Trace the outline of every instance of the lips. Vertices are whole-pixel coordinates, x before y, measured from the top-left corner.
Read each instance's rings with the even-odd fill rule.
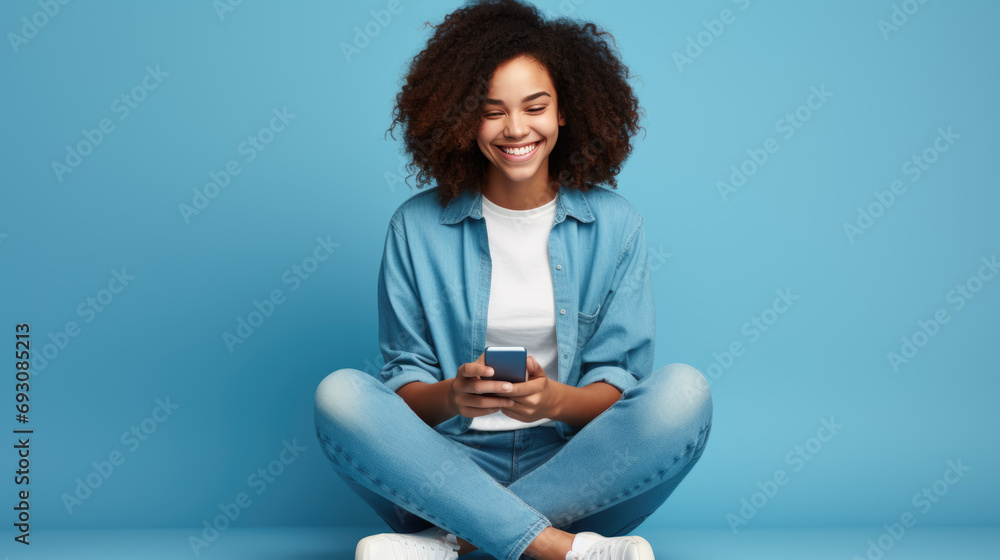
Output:
[[[505,148],[519,148],[531,145],[536,143],[540,141],[533,141],[531,142],[525,142],[518,144],[507,144],[499,145],[500,147]]]
[[[499,146],[500,151],[501,151],[507,155],[515,157],[521,157],[529,155],[535,150],[541,141],[532,142],[516,145],[511,145]],[[512,154],[509,150],[516,150],[516,152]]]

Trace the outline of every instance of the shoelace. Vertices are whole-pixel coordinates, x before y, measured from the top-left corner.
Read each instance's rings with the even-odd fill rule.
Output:
[[[622,557],[625,549],[628,545],[629,541],[625,539],[608,539],[594,544],[583,554],[574,551],[574,560],[615,560]]]
[[[399,551],[403,553],[402,558],[406,560],[447,560],[449,557],[449,551],[453,550],[447,541],[438,541],[437,546],[422,539],[408,538],[393,541],[403,549]],[[429,550],[433,555],[429,557],[427,553]]]

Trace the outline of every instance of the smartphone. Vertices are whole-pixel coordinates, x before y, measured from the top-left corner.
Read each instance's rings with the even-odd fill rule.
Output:
[[[526,362],[527,354],[525,347],[490,347],[486,348],[484,357],[485,365],[494,369],[494,374],[484,379],[512,382],[527,382]]]

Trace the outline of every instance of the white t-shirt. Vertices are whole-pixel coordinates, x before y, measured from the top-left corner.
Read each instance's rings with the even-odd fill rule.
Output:
[[[556,198],[542,206],[526,210],[512,210],[497,205],[482,196],[483,215],[486,222],[492,266],[491,284],[487,323],[486,346],[523,346],[538,362],[550,379],[558,380],[558,357],[555,324],[555,305],[548,247],[549,234],[554,224],[556,211]],[[555,427],[556,422],[545,418],[529,423],[517,420],[498,411],[492,414],[473,418],[470,429],[490,431],[520,429],[542,425]]]

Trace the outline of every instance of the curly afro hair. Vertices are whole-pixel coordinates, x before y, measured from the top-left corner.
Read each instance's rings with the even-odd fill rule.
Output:
[[[559,130],[559,139],[549,155],[549,172],[560,184],[586,191],[604,182],[617,189],[616,175],[632,150],[630,141],[639,128],[639,103],[628,81],[628,69],[603,36],[615,38],[592,23],[583,23],[563,18],[546,21],[534,6],[515,0],[472,0],[447,16],[435,29],[425,49],[411,60],[404,85],[396,97],[390,134],[398,124],[403,127],[404,147],[413,160],[406,166],[411,175],[416,170],[418,189],[435,181],[439,188],[439,201],[443,207],[464,190],[478,192],[484,184],[489,163],[475,142],[491,77],[498,65],[522,55],[528,55],[546,67],[556,89],[559,106],[568,123]]]

